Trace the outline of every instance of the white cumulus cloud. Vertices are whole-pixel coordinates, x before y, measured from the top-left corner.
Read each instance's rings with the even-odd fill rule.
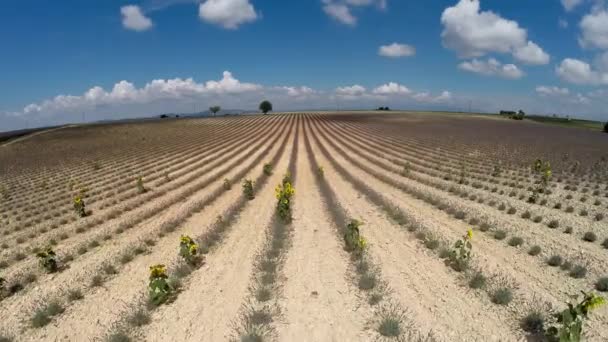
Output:
[[[548,96],[562,96],[569,95],[570,92],[568,88],[561,88],[554,86],[538,86],[536,87],[536,91],[539,95]]]
[[[28,105],[23,110],[24,114],[54,112],[68,110],[76,110],[80,108],[92,108],[103,105],[138,104],[170,99],[176,100],[184,98],[209,94],[239,94],[261,90],[262,86],[257,84],[241,82],[233,77],[230,72],[225,71],[220,81],[211,80],[204,83],[197,83],[192,78],[184,79],[178,78],[165,80],[161,79],[154,80],[148,83],[143,87],[138,89],[134,84],[124,80],[115,84],[110,92],[98,86],[93,87],[80,96],[66,95],[60,95],[45,101]]]
[[[138,31],[144,31],[150,29],[153,25],[152,21],[143,14],[139,6],[132,5],[129,5],[121,7],[122,21],[123,26],[128,29]]]
[[[446,48],[456,51],[460,58],[480,57],[490,53],[509,53],[522,62],[532,64],[544,64],[548,63],[549,56],[536,44],[528,40],[526,30],[520,27],[516,21],[506,19],[490,11],[480,11],[480,0],[460,0],[457,4],[444,10],[441,17],[441,22],[444,28],[441,35],[443,44]]]
[[[550,57],[547,53],[542,50],[538,45],[530,41],[529,40],[526,46],[519,47],[514,50],[513,56],[518,60],[524,63],[534,65],[543,65],[549,63]]]
[[[601,71],[593,69],[590,64],[580,60],[571,58],[565,58],[556,69],[557,75],[564,81],[580,85],[595,85],[608,84],[608,72]]]
[[[458,68],[465,71],[476,73],[487,76],[496,76],[508,79],[518,79],[524,76],[524,74],[515,64],[503,64],[493,58],[489,58],[488,60],[482,60],[474,59],[470,61],[466,61],[459,64]]]
[[[392,58],[408,57],[415,55],[416,51],[414,47],[406,44],[401,44],[396,42],[389,45],[380,46],[378,53],[381,56]]]
[[[322,0],[323,10],[329,17],[345,25],[354,26],[357,24],[357,19],[352,12],[353,8],[374,5],[381,9],[386,9],[386,0]]]
[[[412,92],[405,86],[394,82],[390,82],[377,87],[372,91],[373,94],[380,95],[404,95],[409,94]]]
[[[199,17],[205,21],[222,27],[228,29],[236,29],[241,25],[246,23],[255,21],[258,17],[254,7],[248,0],[207,0],[199,5]]]
[[[284,86],[278,88],[282,90],[286,91],[288,96],[296,98],[301,98],[316,94],[316,91],[310,87],[304,86],[296,87],[298,86]]]
[[[608,11],[604,10],[601,10],[584,16],[580,23],[581,33],[579,40],[581,46],[588,48],[608,49]]]
[[[360,96],[365,94],[367,90],[366,88],[360,85],[356,84],[351,86],[339,87],[335,89],[335,93],[338,95],[345,96]]]
[[[563,6],[566,11],[571,11],[576,7],[581,4],[584,0],[561,0],[561,2]]]

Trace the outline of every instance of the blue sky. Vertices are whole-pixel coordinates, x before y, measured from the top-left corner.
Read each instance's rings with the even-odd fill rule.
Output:
[[[263,97],[273,101],[277,110],[336,108],[368,108],[386,105],[397,108],[454,110],[467,107],[470,101],[474,110],[523,109],[528,112],[565,114],[602,120],[608,120],[608,12],[605,0],[460,0],[293,0],[289,1],[253,0],[103,0],[5,0],[0,3],[0,76],[0,130],[79,121],[84,113],[89,120],[152,115],[167,111],[190,111],[218,104],[226,108],[253,109]]]

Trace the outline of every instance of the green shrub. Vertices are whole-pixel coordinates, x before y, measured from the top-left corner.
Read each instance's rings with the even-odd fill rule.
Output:
[[[347,251],[355,253],[357,255],[362,255],[365,249],[367,244],[365,239],[361,236],[359,228],[362,223],[358,220],[352,219],[350,223],[347,226],[344,234],[345,246]]]
[[[555,267],[559,266],[563,263],[563,259],[561,256],[557,255],[552,255],[547,261],[548,265]]]
[[[540,254],[541,252],[541,247],[537,245],[533,246],[529,249],[528,254],[532,256],[536,256]]]
[[[588,242],[595,242],[597,239],[597,235],[593,232],[586,232],[583,237],[583,241],[584,240]]]
[[[268,176],[272,175],[272,171],[273,169],[272,164],[268,163],[263,165],[263,171],[264,175]]]
[[[232,185],[231,184],[230,180],[226,178],[225,178],[223,182],[223,187],[225,191],[226,191],[230,190]]]
[[[56,255],[52,248],[50,246],[42,251],[35,254],[38,259],[40,264],[47,272],[52,273],[58,270],[58,265]]]
[[[608,277],[603,277],[599,279],[598,280],[595,284],[596,289],[599,291],[604,292],[608,292]]]
[[[493,303],[500,305],[507,305],[512,301],[513,297],[512,290],[509,288],[505,287],[501,287],[501,288],[496,289],[493,293],[491,298]]]
[[[81,218],[86,216],[86,208],[85,203],[81,196],[76,196],[73,201],[73,208],[76,214]]]
[[[245,179],[243,182],[242,187],[245,198],[249,200],[253,200],[255,197],[254,192],[253,181],[249,179]]]
[[[143,177],[138,177],[136,181],[136,186],[139,193],[142,194],[146,192],[147,190],[144,185]]]

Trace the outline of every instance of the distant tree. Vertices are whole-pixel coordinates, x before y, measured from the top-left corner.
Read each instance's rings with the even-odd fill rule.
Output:
[[[388,106],[383,109],[386,111],[390,111],[390,109]]]
[[[209,111],[213,113],[213,116],[215,116],[217,112],[218,112],[222,109],[221,108],[220,106],[211,106],[210,108],[209,106]]]
[[[169,117],[165,114],[163,114],[159,116],[161,117],[159,118],[164,119]]]
[[[272,105],[269,101],[265,100],[264,101],[260,103],[259,108],[264,114],[267,114],[268,112],[273,110],[273,106]]]
[[[608,122],[606,122],[604,126],[604,132],[607,133],[608,133]]]

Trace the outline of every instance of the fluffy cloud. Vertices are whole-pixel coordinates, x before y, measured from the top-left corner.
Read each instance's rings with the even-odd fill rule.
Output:
[[[534,65],[543,65],[549,63],[550,58],[548,54],[543,51],[539,46],[529,40],[526,46],[519,47],[514,50],[513,55],[516,59],[524,63]]]
[[[339,87],[335,89],[335,93],[340,96],[347,96],[354,97],[364,95],[367,91],[365,87],[361,86],[361,85],[356,84],[352,86]]]
[[[405,44],[400,44],[395,42],[389,45],[380,46],[378,53],[381,56],[392,58],[396,58],[413,56],[416,52],[415,48],[409,45]]]
[[[561,63],[556,69],[557,74],[563,81],[581,85],[593,85],[608,84],[608,72],[595,70],[587,63],[578,59],[566,58]]]
[[[92,88],[81,96],[61,95],[38,104],[30,104],[23,109],[24,114],[76,110],[82,108],[94,108],[98,106],[111,105],[138,104],[149,103],[160,100],[177,100],[189,97],[210,94],[239,94],[261,90],[262,86],[250,83],[244,83],[234,78],[230,72],[224,71],[222,80],[216,81],[208,81],[203,84],[195,82],[192,78],[184,79],[178,78],[165,80],[161,79],[151,81],[142,88],[138,89],[132,83],[123,80],[115,84],[110,92],[98,86]]]
[[[444,91],[440,94],[435,96],[428,92],[421,92],[417,93],[412,91],[404,85],[395,82],[391,82],[378,86],[369,92],[364,86],[357,85],[335,88],[336,98],[350,101],[359,100],[365,100],[399,102],[433,104],[447,103],[453,99],[452,94],[448,91]]]
[[[363,7],[373,5],[375,4],[379,9],[386,9],[386,0],[322,0],[323,6],[323,10],[328,16],[341,23],[346,25],[353,26],[357,24],[357,18],[352,13],[352,9],[355,7]]]
[[[581,4],[584,0],[561,0],[561,2],[563,6],[566,11],[571,11],[576,7]]]
[[[131,5],[121,7],[122,21],[123,26],[128,29],[138,31],[144,31],[149,29],[153,26],[152,21],[143,14],[139,6]]]
[[[584,16],[580,23],[581,32],[581,36],[579,39],[581,46],[588,48],[608,49],[608,11],[604,10],[601,10]]]
[[[242,24],[255,21],[258,17],[253,5],[247,0],[207,0],[199,5],[199,17],[203,20],[207,22],[221,26],[227,29],[236,29]]]
[[[309,87],[305,86],[296,87],[292,86],[285,86],[277,88],[284,91],[286,91],[288,96],[296,98],[303,98],[316,94],[315,90]]]
[[[532,64],[547,64],[550,57],[536,44],[527,40],[527,32],[515,21],[505,19],[490,11],[480,11],[480,0],[460,0],[456,5],[446,8],[442,14],[441,21],[444,27],[441,35],[444,47],[456,51],[461,58],[481,57],[489,53],[509,53],[522,62]]]
[[[407,87],[394,82],[390,82],[388,83],[380,86],[376,88],[372,91],[373,94],[380,95],[403,95],[410,94],[411,92]]]
[[[569,95],[570,92],[568,88],[561,88],[554,86],[538,86],[536,87],[536,91],[539,95],[546,96],[562,96]]]
[[[458,68],[465,71],[481,74],[487,76],[496,76],[508,79],[518,79],[524,76],[524,74],[516,65],[512,64],[502,64],[494,58],[490,58],[486,61],[475,59],[468,61],[463,62],[458,65]]]

